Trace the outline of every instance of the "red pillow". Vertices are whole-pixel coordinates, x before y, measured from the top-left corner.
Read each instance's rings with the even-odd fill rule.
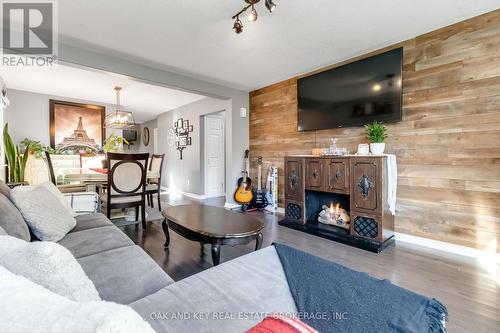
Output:
[[[279,315],[272,315],[267,317],[257,325],[246,332],[247,333],[319,333],[309,326],[298,319],[294,318],[290,318],[285,316]]]

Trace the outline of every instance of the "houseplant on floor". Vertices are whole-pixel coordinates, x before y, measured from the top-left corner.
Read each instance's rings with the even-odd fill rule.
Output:
[[[372,154],[378,155],[383,154],[385,149],[385,145],[384,141],[387,137],[386,133],[387,129],[382,122],[374,121],[373,123],[364,125],[366,131],[366,135],[370,143],[370,150]]]
[[[8,168],[8,181],[11,183],[20,183],[24,182],[24,174],[26,166],[27,161],[29,156],[30,145],[28,144],[25,148],[25,152],[21,154],[18,146],[15,145],[8,131],[8,123],[6,123],[3,130],[3,140]]]

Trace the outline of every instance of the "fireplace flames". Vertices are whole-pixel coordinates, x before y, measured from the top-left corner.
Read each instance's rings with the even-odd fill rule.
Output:
[[[322,206],[322,210],[319,215],[318,220],[320,223],[332,225],[347,229],[349,229],[349,225],[350,219],[349,215],[347,211],[341,207],[339,203],[331,203],[329,207],[325,205]]]

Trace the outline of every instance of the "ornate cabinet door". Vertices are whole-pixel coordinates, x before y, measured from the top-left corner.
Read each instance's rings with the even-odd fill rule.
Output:
[[[323,171],[324,164],[322,159],[306,159],[306,175],[305,173],[306,181],[306,188],[313,190],[319,190],[318,191],[323,189],[324,177],[324,169]]]
[[[378,158],[365,158],[361,159],[357,158],[352,161],[352,195],[351,200],[353,200],[352,206],[352,210],[368,213],[377,214],[382,214],[382,209],[381,199],[382,193],[382,180],[381,167],[382,161]]]
[[[326,161],[327,174],[327,178],[326,191],[331,192],[349,194],[349,178],[350,168],[349,159],[332,159]]]
[[[303,201],[303,195],[304,191],[303,182],[304,177],[303,172],[303,159],[299,158],[290,158],[286,157],[285,160],[285,197],[291,199],[299,201]]]

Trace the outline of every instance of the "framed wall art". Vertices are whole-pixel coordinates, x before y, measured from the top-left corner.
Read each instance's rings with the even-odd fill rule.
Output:
[[[105,112],[105,107],[96,105],[50,100],[49,104],[50,118],[50,141],[51,147],[61,150],[71,150],[76,151],[81,149],[99,151],[105,139],[105,130],[104,126]]]
[[[193,132],[193,125],[189,125],[189,120],[184,120],[183,118],[179,118],[179,119],[175,121],[171,130],[175,135],[175,147],[179,152],[181,161],[183,158],[183,150],[188,146],[192,145],[192,140],[189,135]]]

